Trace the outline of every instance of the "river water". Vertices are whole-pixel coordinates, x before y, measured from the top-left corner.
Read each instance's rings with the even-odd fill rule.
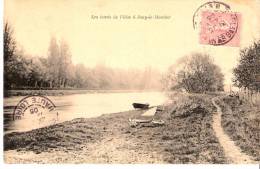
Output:
[[[123,92],[119,93],[97,93],[77,94],[58,96],[46,96],[57,106],[54,112],[48,114],[44,114],[45,120],[39,122],[36,117],[25,114],[21,119],[13,120],[13,113],[15,107],[24,96],[16,96],[12,97],[4,98],[4,128],[6,133],[17,131],[27,131],[38,128],[70,120],[77,118],[86,118],[95,117],[99,116],[103,114],[115,113],[124,111],[133,110],[132,104],[133,102],[148,103],[152,106],[163,104],[167,101],[167,97],[164,93],[158,92]],[[56,120],[49,120],[54,119]]]

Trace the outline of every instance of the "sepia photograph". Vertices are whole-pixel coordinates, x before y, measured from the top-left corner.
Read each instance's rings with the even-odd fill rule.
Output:
[[[3,54],[1,66],[3,67],[2,92],[3,160],[4,164],[254,164],[258,169],[260,162],[260,0],[254,0],[94,0],[3,0],[3,24],[2,25]]]

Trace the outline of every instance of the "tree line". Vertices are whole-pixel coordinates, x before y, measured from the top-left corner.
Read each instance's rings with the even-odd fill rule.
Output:
[[[183,57],[175,64],[169,67],[167,73],[163,76],[158,70],[148,67],[144,70],[132,69],[119,69],[113,68],[100,64],[92,68],[88,68],[82,64],[72,64],[72,55],[69,46],[65,40],[57,41],[56,37],[51,38],[47,54],[47,56],[32,56],[25,54],[22,49],[18,49],[14,36],[14,31],[10,25],[6,22],[4,26],[4,89],[59,89],[70,88],[99,89],[158,89],[162,86],[168,90],[184,90],[193,93],[199,93],[220,91],[224,91],[224,76],[221,71],[220,67],[215,64],[211,56],[204,53],[193,53]],[[233,81],[235,86],[254,91],[259,91],[260,87],[260,40],[245,48],[240,51],[240,57],[238,65],[234,68],[233,73],[234,76]]]
[[[82,64],[72,64],[72,55],[68,43],[63,39],[59,41],[54,37],[51,38],[47,54],[47,56],[31,56],[19,49],[14,36],[14,31],[10,24],[7,21],[4,26],[4,87],[6,90],[11,89],[71,89],[79,88],[90,89],[137,89],[141,90],[146,89],[159,89],[161,86],[160,81],[161,73],[157,70],[147,66],[144,70],[136,69],[126,69],[112,68],[105,65],[99,64],[92,68],[89,68]]]

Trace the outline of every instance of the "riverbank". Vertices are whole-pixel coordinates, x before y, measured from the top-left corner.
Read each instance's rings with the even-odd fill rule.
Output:
[[[4,135],[4,158],[6,163],[229,163],[226,159],[222,148],[215,136],[212,126],[212,119],[215,109],[211,102],[213,96],[205,95],[176,95],[172,97],[171,104],[163,106],[164,112],[156,113],[153,118],[166,121],[164,126],[156,126],[144,124],[133,127],[129,126],[129,118],[140,118],[144,111],[137,110],[105,115],[96,118],[82,119],[77,119],[59,124],[43,128],[21,133],[12,133]]]
[[[87,118],[77,119],[59,124],[27,132],[6,134],[4,137],[4,158],[6,163],[162,163],[162,160],[158,160],[157,153],[155,152],[150,152],[149,148],[140,148],[142,144],[148,145],[147,141],[143,142],[137,141],[142,136],[136,132],[137,128],[131,128],[128,122],[128,118],[135,118],[140,117],[143,111],[127,111],[129,112],[124,112],[106,115],[103,115],[97,118]],[[148,139],[149,132],[143,137]]]

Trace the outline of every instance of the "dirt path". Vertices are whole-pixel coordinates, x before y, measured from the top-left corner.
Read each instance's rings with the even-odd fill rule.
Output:
[[[138,143],[131,142],[133,140],[128,140],[124,137],[120,136],[111,136],[99,142],[93,143],[88,145],[84,145],[83,149],[79,151],[66,151],[68,152],[60,151],[45,152],[38,154],[36,154],[30,151],[25,151],[27,152],[22,151],[18,152],[14,150],[5,151],[4,158],[7,163],[38,163],[42,164],[51,163],[74,163],[78,164],[85,163],[91,163],[98,164],[102,163],[117,164],[140,164],[155,163],[160,164],[165,163],[162,156],[155,152],[148,150],[146,151],[142,149],[137,149]]]
[[[226,156],[229,162],[230,161],[232,163],[239,164],[243,163],[246,164],[250,163],[251,164],[256,162],[252,160],[251,161],[251,157],[242,152],[240,148],[235,145],[234,141],[232,141],[229,137],[224,131],[221,125],[221,119],[222,111],[220,107],[215,103],[215,99],[217,98],[213,98],[212,101],[213,105],[217,108],[217,112],[216,113],[213,117],[213,128],[218,139],[220,143],[224,150]]]
[[[118,163],[122,164],[129,163],[165,163],[162,156],[155,152],[148,150],[138,149],[138,143],[133,142],[133,140],[129,139],[129,141],[126,137],[117,135],[119,136],[112,136],[105,139],[100,142],[97,143],[92,145],[88,152],[89,156],[88,159],[89,157],[88,163]]]

